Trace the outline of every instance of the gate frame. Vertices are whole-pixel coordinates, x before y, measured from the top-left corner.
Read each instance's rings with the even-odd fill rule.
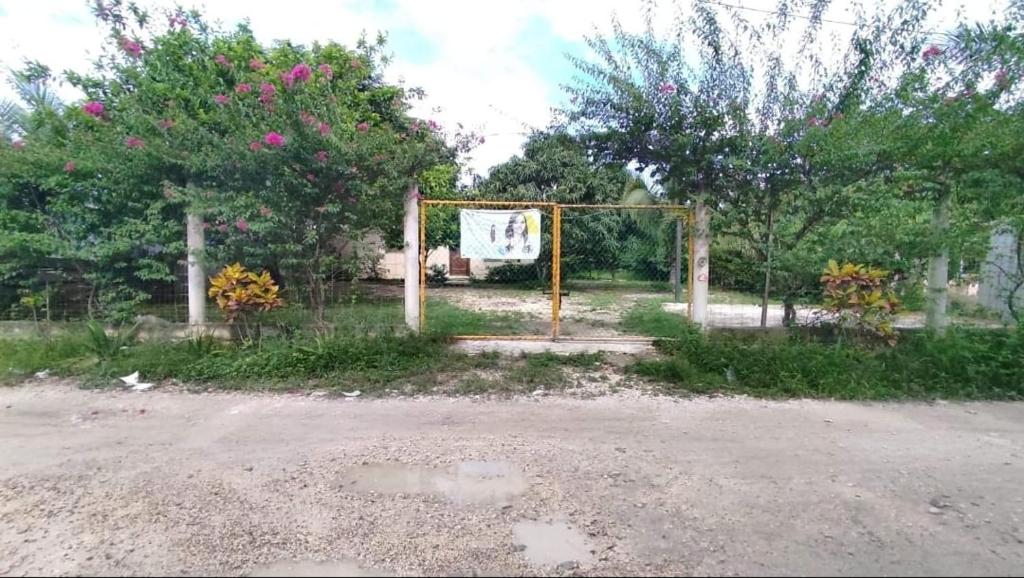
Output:
[[[506,335],[452,336],[458,340],[531,341],[577,341],[581,342],[622,341],[628,342],[648,339],[635,337],[565,337],[559,335],[559,327],[561,292],[561,209],[659,210],[677,214],[678,221],[686,217],[687,227],[688,250],[687,306],[688,316],[692,315],[693,254],[694,250],[692,231],[694,220],[693,209],[682,205],[624,204],[568,204],[539,201],[487,201],[420,199],[419,204],[419,307],[418,329],[422,334],[426,320],[426,273],[427,251],[426,243],[427,207],[433,206],[488,207],[528,208],[547,207],[552,208],[552,252],[551,275],[552,303],[551,334],[547,336],[531,335]]]

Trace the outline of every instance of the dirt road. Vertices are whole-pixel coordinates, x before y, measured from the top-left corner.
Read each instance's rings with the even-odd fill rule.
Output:
[[[92,392],[53,383],[0,390],[0,575],[257,574],[283,573],[574,574],[1012,574],[1024,566],[1024,404],[857,404],[801,401],[780,403],[731,398],[681,400],[628,394],[584,400],[552,397],[504,400],[438,398],[348,401],[307,396],[222,394]]]

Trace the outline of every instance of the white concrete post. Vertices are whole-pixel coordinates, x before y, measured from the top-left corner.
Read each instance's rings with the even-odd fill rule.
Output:
[[[419,256],[420,252],[419,239],[419,196],[418,185],[412,184],[405,200],[404,214],[404,306],[406,323],[414,331],[419,331],[420,315],[419,285],[420,275],[420,269]]]
[[[205,244],[205,233],[203,227],[203,220],[201,216],[190,213],[186,216],[187,250],[188,300],[189,324],[194,327],[202,327],[206,322],[206,306],[207,302],[206,277],[201,259]]]
[[[695,205],[694,216],[694,250],[693,261],[690,265],[693,269],[692,321],[704,328],[708,326],[708,305],[710,270],[710,216],[708,208],[703,200],[698,200]]]

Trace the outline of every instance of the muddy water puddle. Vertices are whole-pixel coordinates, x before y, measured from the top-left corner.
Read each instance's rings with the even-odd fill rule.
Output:
[[[355,577],[392,576],[392,574],[378,570],[365,568],[352,561],[330,561],[320,562],[308,560],[296,560],[294,561],[281,561],[257,567],[248,575],[254,577],[272,577],[276,576],[285,577]]]
[[[531,565],[539,567],[548,567],[572,563],[585,564],[594,562],[591,547],[583,534],[571,526],[563,522],[521,521],[513,527],[515,542],[523,547],[522,554]]]
[[[504,503],[525,492],[529,485],[522,473],[510,465],[502,462],[479,462],[469,461],[460,463],[448,469],[439,469],[401,464],[373,464],[349,468],[342,473],[339,483],[345,490],[355,492],[374,492],[386,494],[419,494],[443,496],[453,502],[474,504],[485,503]]]

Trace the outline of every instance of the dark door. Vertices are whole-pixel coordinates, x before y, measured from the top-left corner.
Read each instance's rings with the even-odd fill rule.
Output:
[[[469,276],[470,270],[470,259],[461,257],[459,249],[453,247],[450,251],[449,274],[452,276]]]

